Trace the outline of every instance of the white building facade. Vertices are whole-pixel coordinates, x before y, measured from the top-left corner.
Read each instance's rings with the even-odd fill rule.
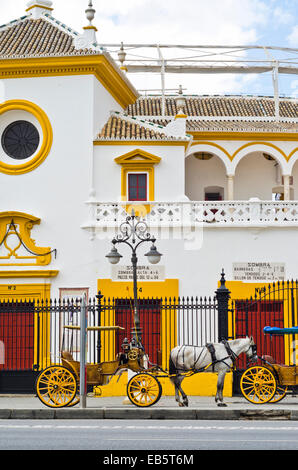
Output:
[[[55,19],[51,1],[37,0],[28,2],[24,16],[0,27],[0,135],[0,302],[28,299],[42,301],[80,296],[85,292],[90,300],[100,291],[106,298],[132,297],[131,258],[129,251],[118,247],[122,257],[119,265],[111,266],[106,257],[111,248],[111,241],[132,209],[146,223],[159,251],[163,255],[159,265],[149,266],[145,256],[150,244],[140,250],[138,258],[139,270],[138,288],[140,297],[213,296],[223,268],[233,300],[252,296],[258,286],[297,277],[298,193],[298,102],[292,98],[279,98],[279,114],[276,118],[274,99],[270,97],[234,96],[166,96],[165,115],[161,115],[161,96],[140,96],[122,70],[96,40],[96,30],[91,21],[80,34]]]

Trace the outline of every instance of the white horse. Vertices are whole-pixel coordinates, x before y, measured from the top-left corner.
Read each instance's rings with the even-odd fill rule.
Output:
[[[169,367],[170,380],[175,385],[175,399],[180,406],[188,406],[188,397],[182,389],[181,384],[184,378],[184,373],[191,371],[195,371],[214,372],[218,373],[217,390],[215,398],[215,403],[219,402],[217,406],[227,406],[223,401],[223,391],[225,375],[229,371],[240,354],[244,352],[251,361],[257,361],[256,347],[252,337],[248,337],[226,341],[219,343],[210,343],[205,346],[192,346],[184,345],[173,348],[170,354]],[[179,392],[181,393],[182,401],[180,399]]]

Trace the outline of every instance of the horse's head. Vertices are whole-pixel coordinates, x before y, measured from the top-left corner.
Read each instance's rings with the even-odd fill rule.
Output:
[[[257,353],[257,349],[252,336],[251,337],[247,339],[249,339],[249,347],[247,351],[246,352],[247,357],[248,357],[251,362],[256,362],[258,358]]]

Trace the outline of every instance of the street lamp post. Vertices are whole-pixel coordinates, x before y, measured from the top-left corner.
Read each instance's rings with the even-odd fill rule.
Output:
[[[137,282],[137,264],[138,260],[137,255],[137,248],[145,242],[151,242],[152,244],[149,252],[144,255],[148,257],[148,261],[152,264],[157,264],[160,260],[162,255],[157,250],[155,245],[156,239],[149,234],[148,230],[148,226],[145,221],[140,219],[140,217],[136,216],[134,210],[132,210],[131,215],[127,217],[125,221],[120,226],[120,232],[112,241],[112,248],[109,254],[106,256],[111,264],[117,264],[123,256],[117,251],[116,245],[122,243],[123,243],[129,246],[132,252],[131,260],[133,272],[133,284],[134,306],[134,320],[133,337],[137,345],[142,346],[142,337],[141,339],[142,332],[140,326],[138,295]]]

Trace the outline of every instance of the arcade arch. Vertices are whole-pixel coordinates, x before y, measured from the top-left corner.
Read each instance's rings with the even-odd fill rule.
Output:
[[[258,151],[253,151],[242,157],[235,168],[234,187],[234,200],[248,200],[251,198],[258,198],[261,200],[272,200],[273,190],[277,191],[277,190],[282,184],[282,172],[279,164],[271,154]],[[281,192],[279,188],[277,192]]]
[[[192,201],[213,200],[223,200],[227,198],[227,186],[226,167],[220,158],[215,154],[208,152],[194,152],[185,159],[185,192],[187,197]]]
[[[225,149],[223,143],[203,142],[194,143],[185,159],[185,179],[186,194],[190,200],[205,200],[205,190],[209,187],[217,187],[222,188],[217,192],[226,200],[248,200],[254,197],[264,200],[289,200],[294,198],[294,189],[291,184],[292,180],[290,168],[290,164],[287,160],[285,153],[277,146],[268,142],[252,142],[239,145],[238,149],[230,153]],[[298,163],[296,167],[297,194],[298,199]]]

